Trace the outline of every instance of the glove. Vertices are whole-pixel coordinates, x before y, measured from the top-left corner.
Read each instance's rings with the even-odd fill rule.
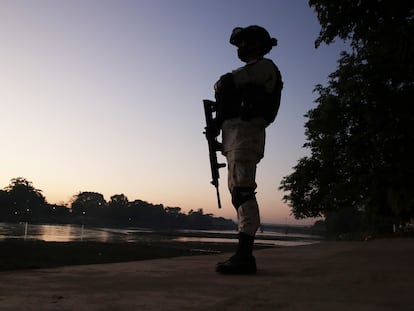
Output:
[[[213,120],[212,124],[207,129],[207,136],[216,138],[215,137],[219,136],[221,129],[220,123],[216,120]]]

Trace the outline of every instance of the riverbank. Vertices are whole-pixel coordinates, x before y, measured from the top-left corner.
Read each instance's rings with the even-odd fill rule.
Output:
[[[184,256],[172,258],[107,264],[62,267],[58,268],[0,272],[0,311],[64,310],[90,311],[119,310],[173,311],[178,310],[236,310],[240,311],[297,310],[317,311],[326,310],[380,311],[413,310],[412,293],[414,286],[414,267],[411,262],[414,255],[414,241],[411,237],[390,239],[376,239],[363,242],[327,242],[295,247],[274,247],[255,251],[258,273],[253,276],[232,276],[220,275],[214,272],[215,263],[229,257],[227,253],[205,256]]]
[[[115,243],[86,241],[82,242],[54,242],[14,240],[0,241],[0,271],[30,269],[48,268],[73,265],[82,265],[137,261],[161,258],[167,258],[185,256],[217,254],[225,252],[230,252],[234,251],[236,247],[236,243],[208,243],[186,242],[161,241],[126,243],[127,242]],[[255,249],[262,249],[270,246],[262,245],[258,245]]]

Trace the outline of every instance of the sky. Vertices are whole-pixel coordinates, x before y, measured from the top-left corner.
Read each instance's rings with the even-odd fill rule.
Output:
[[[299,159],[310,153],[304,148],[306,113],[315,106],[317,95],[313,90],[317,84],[326,85],[328,75],[336,69],[340,52],[346,48],[342,41],[315,49],[314,44],[320,30],[316,14],[304,0],[209,0],[0,0],[0,142],[0,190],[9,185],[12,178],[23,177],[32,182],[35,188],[40,189],[49,203],[69,203],[73,196],[82,191],[100,192],[109,202],[111,195],[124,193],[131,202],[136,199],[171,207],[179,207],[185,212],[201,209],[216,216],[235,219],[236,215],[228,193],[226,168],[220,170],[220,189],[223,207],[218,210],[214,188],[210,183],[211,178],[207,145],[203,132],[205,124],[202,99],[214,99],[213,86],[220,76],[244,65],[237,57],[236,48],[228,43],[232,28],[256,24],[266,28],[272,36],[278,39],[278,46],[267,55],[279,66],[284,82],[281,105],[276,121],[268,127],[265,156],[257,168],[257,196],[263,223],[314,223],[311,219],[299,222],[294,219],[287,204],[282,201],[283,193],[278,188],[283,177],[291,174]],[[220,154],[220,162],[226,161]]]

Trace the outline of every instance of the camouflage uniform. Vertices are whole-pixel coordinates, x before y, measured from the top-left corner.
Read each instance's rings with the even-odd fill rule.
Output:
[[[236,253],[226,261],[217,263],[216,271],[223,274],[249,274],[256,273],[256,262],[253,253],[253,248],[255,235],[260,225],[260,217],[258,204],[256,200],[256,167],[264,155],[265,141],[265,128],[274,121],[279,108],[281,92],[283,85],[280,73],[276,65],[269,59],[262,57],[277,45],[277,40],[271,37],[265,29],[256,25],[252,25],[245,28],[238,27],[234,29],[230,38],[230,43],[238,47],[238,58],[247,64],[246,65],[222,76],[215,85],[217,107],[216,108],[217,128],[222,130],[222,151],[227,160],[228,168],[228,185],[231,195],[233,205],[237,211],[238,223],[238,247]]]
[[[263,116],[254,116],[248,120],[244,120],[240,115],[223,120],[222,131],[223,155],[226,157],[228,165],[228,185],[230,192],[233,196],[237,196],[236,192],[239,191],[241,196],[246,195],[250,198],[237,207],[237,199],[232,201],[237,211],[239,228],[239,232],[243,232],[253,237],[260,225],[259,208],[254,193],[257,186],[255,181],[256,177],[256,168],[264,154],[265,142],[265,129],[268,123]],[[265,59],[261,59],[236,70],[231,73],[235,89],[242,89],[247,85],[262,85],[264,90],[270,94],[278,84],[278,80],[280,76],[276,67],[271,60]],[[216,83],[216,89],[221,88]]]

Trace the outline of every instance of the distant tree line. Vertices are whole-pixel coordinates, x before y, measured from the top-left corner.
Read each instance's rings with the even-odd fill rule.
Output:
[[[126,226],[168,230],[179,229],[223,230],[236,228],[236,224],[231,220],[204,213],[202,209],[191,210],[186,214],[182,212],[180,207],[166,207],[161,204],[154,204],[139,200],[131,201],[123,194],[116,194],[110,197],[109,201],[105,200],[102,194],[95,192],[80,192],[73,196],[69,206],[52,204],[48,203],[40,190],[35,188],[31,182],[20,176],[11,180],[9,185],[0,191],[0,222],[16,222],[47,223],[66,223],[83,224],[95,226],[115,226],[119,227]]]

